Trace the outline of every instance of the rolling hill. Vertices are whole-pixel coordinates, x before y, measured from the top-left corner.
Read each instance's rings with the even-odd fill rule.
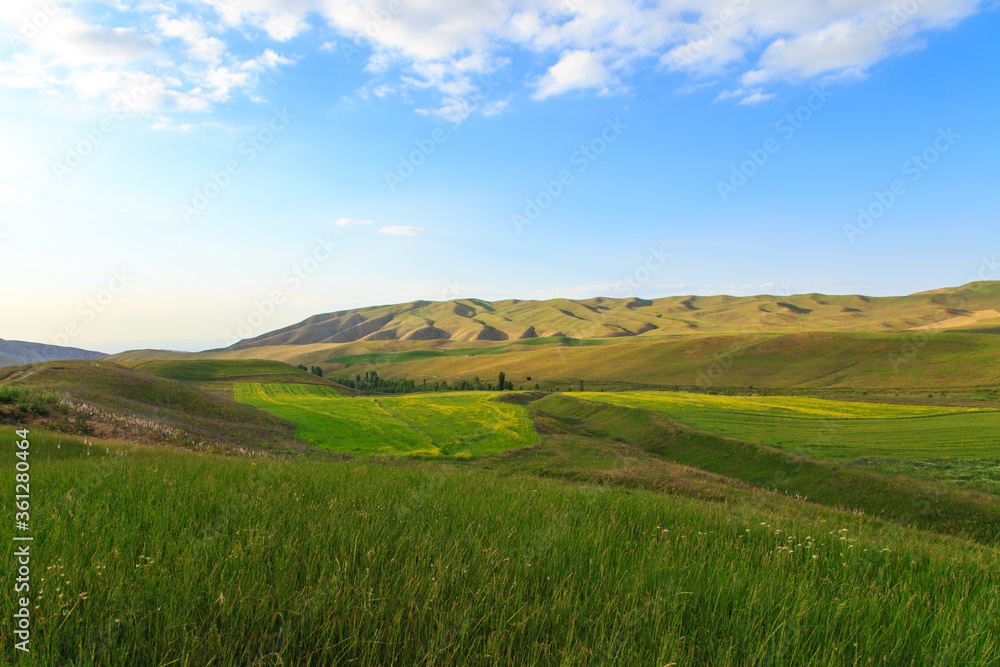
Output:
[[[302,322],[235,343],[228,350],[280,345],[344,344],[360,341],[414,341],[493,342],[523,340],[541,337],[606,338],[700,333],[828,331],[886,332],[933,328],[1000,325],[1000,282],[977,282],[958,287],[898,297],[836,296],[813,294],[786,296],[762,295],[748,297],[718,296],[681,296],[653,299],[595,297],[587,300],[556,299],[537,301],[511,299],[493,302],[468,298],[440,302],[424,301],[339,311],[312,316]]]
[[[19,424],[71,433],[151,444],[168,445],[201,451],[255,451],[295,452],[310,449],[293,438],[293,425],[285,420],[230,399],[216,385],[196,381],[211,376],[204,363],[195,362],[186,379],[176,379],[130,369],[107,361],[67,360],[0,369],[0,406],[23,397],[30,401],[33,395],[50,404],[37,409],[29,403],[26,409],[7,414],[0,409],[0,424]],[[266,377],[289,383],[314,381],[316,376],[276,362],[264,362],[248,369],[241,376],[237,367],[225,369],[234,377]]]
[[[327,313],[222,349],[190,354],[138,349],[108,358],[131,367],[150,360],[269,360],[291,364],[317,365],[334,378],[351,378],[374,369],[382,377],[434,381],[494,377],[503,370],[518,387],[550,390],[578,386],[595,389],[686,388],[700,390],[831,392],[837,396],[867,391],[889,396],[902,392],[996,399],[1000,364],[1000,282],[980,282],[901,297],[833,296],[818,295],[731,297],[673,297],[653,300],[609,299],[487,302],[475,299],[401,304]]]
[[[107,356],[106,354],[72,347],[67,347],[22,341],[0,339],[0,366],[5,366],[26,364],[49,361],[72,360],[96,360]]]

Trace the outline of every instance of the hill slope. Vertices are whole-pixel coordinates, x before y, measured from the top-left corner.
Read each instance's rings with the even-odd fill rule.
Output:
[[[600,297],[584,300],[556,299],[544,301],[458,299],[440,302],[423,301],[340,311],[316,315],[293,325],[233,344],[228,350],[280,345],[341,344],[359,341],[511,341],[542,337],[607,338],[687,333],[737,332],[748,330],[773,332],[812,331],[903,331],[931,325],[939,328],[1000,325],[1000,282],[978,282],[959,287],[898,297],[836,296],[813,294],[786,296],[762,295],[748,297],[716,296],[678,296],[651,300]]]
[[[6,423],[23,423],[32,427],[45,426],[63,431],[156,444],[166,444],[195,449],[300,451],[310,449],[293,439],[293,424],[268,413],[234,401],[189,383],[128,369],[110,362],[68,360],[27,366],[10,367],[0,370],[0,389],[15,396],[25,392],[43,392],[62,401],[57,408],[8,415]],[[0,411],[0,424],[6,420]]]
[[[0,366],[18,365],[50,361],[55,361],[76,359],[81,360],[95,360],[108,356],[103,353],[76,348],[51,345],[22,341],[0,339]]]

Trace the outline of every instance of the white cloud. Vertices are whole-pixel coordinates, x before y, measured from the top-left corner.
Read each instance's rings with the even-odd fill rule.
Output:
[[[375,221],[370,219],[354,219],[346,217],[336,219],[334,222],[338,226],[367,225],[374,224]]]
[[[886,56],[891,45],[885,41],[873,20],[863,22],[841,21],[812,32],[790,38],[776,39],[766,48],[759,60],[760,68],[743,75],[743,82],[747,84],[762,83],[777,77],[809,78],[818,74],[848,70],[862,70]]]
[[[132,28],[110,27],[88,24],[73,17],[58,15],[49,27],[41,31],[34,42],[51,55],[56,63],[73,67],[96,64],[121,66],[153,56],[159,47],[157,38]]]
[[[605,90],[614,78],[605,65],[600,54],[583,50],[563,52],[558,62],[549,68],[547,72],[538,83],[533,98],[539,100],[576,89],[595,88]]]
[[[401,81],[414,88],[440,92],[442,102],[422,112],[454,115],[469,94],[471,74],[491,72],[505,66],[505,54],[516,48],[549,62],[543,73],[528,73],[537,101],[578,89],[604,93],[625,87],[632,72],[657,64],[664,69],[686,72],[694,78],[746,76],[747,93],[738,99],[744,104],[760,103],[773,95],[760,87],[769,82],[848,74],[856,76],[880,60],[910,48],[920,48],[923,32],[947,27],[978,10],[977,0],[919,0],[911,5],[892,0],[801,0],[793,4],[780,0],[653,0],[641,4],[625,0],[566,2],[562,0],[498,0],[488,3],[456,3],[451,0],[424,0],[418,4],[405,3],[397,13],[388,12],[381,0],[316,0],[330,25],[351,38],[360,39],[372,47],[368,68],[372,74],[385,74],[397,66]],[[278,11],[288,11],[288,5],[278,0],[254,0]]]
[[[409,226],[387,226],[379,229],[380,233],[391,235],[412,236],[419,236],[427,233],[427,230],[420,228]]]
[[[152,72],[164,86],[155,98],[156,110],[209,110],[239,89],[253,99],[260,74],[294,62],[275,45],[286,43],[317,27],[337,33],[336,41],[322,41],[319,50],[335,50],[340,43],[367,57],[364,67],[374,80],[361,90],[435,98],[413,102],[418,110],[460,120],[473,110],[496,114],[507,103],[486,99],[477,78],[504,70],[514,58],[529,65],[523,80],[507,84],[506,98],[527,87],[536,101],[579,90],[603,94],[627,88],[633,73],[657,68],[686,74],[696,86],[711,78],[741,91],[732,97],[742,104],[760,103],[774,94],[765,89],[778,81],[800,81],[822,77],[863,76],[870,67],[886,58],[924,45],[928,32],[947,28],[980,10],[979,0],[798,0],[646,0],[493,0],[489,2],[348,0],[203,0],[193,6],[147,0],[137,3],[107,3],[100,15],[58,1],[42,26],[31,26],[37,0],[8,0],[0,5],[0,30],[16,37],[15,55],[0,64],[0,86],[73,91],[84,96],[114,98],[131,75]],[[246,54],[247,44],[259,44],[259,54]]]
[[[505,111],[509,103],[509,100],[500,100],[483,106],[482,111],[483,115],[488,116],[486,117],[497,115]]]
[[[180,39],[187,45],[189,57],[195,60],[210,63],[218,63],[227,46],[220,38],[208,36],[204,25],[190,18],[174,19],[162,15],[157,18],[157,25],[162,35]]]
[[[9,62],[0,62],[0,85],[12,88],[34,88],[41,89],[50,88],[58,82],[58,77],[42,62],[25,54],[15,54]]]
[[[120,4],[108,8],[102,15],[103,24],[74,5],[55,2],[47,4],[53,11],[40,12],[37,1],[22,7],[25,13],[0,12],[0,32],[9,27],[15,52],[7,62],[0,62],[0,87],[34,88],[49,96],[70,93],[81,99],[106,103],[110,108],[132,113],[210,110],[215,104],[229,100],[234,89],[241,89],[253,100],[259,74],[293,62],[269,48],[249,59],[231,54],[231,34],[210,15],[179,14],[173,6],[149,2],[132,6]],[[176,124],[159,122],[162,127]]]
[[[308,29],[308,24],[300,17],[289,15],[281,15],[269,19],[262,24],[265,29],[273,39],[284,42],[289,40]]]
[[[197,123],[175,123],[169,117],[161,116],[148,126],[153,130],[164,131],[170,131],[182,133],[187,133],[204,128],[211,128],[228,129],[228,126],[222,123],[209,121]]]
[[[276,70],[279,65],[287,65],[292,64],[295,60],[280,55],[270,49],[265,49],[265,51],[256,58],[243,62],[242,69],[253,71],[272,70]]]
[[[772,93],[765,93],[762,88],[756,88],[749,90],[742,88],[731,91],[722,91],[716,98],[717,102],[719,100],[738,97],[740,98],[738,104],[750,106],[758,104],[773,98],[776,95]]]

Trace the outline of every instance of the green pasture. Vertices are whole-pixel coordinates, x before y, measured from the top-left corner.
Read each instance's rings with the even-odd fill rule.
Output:
[[[401,454],[409,456],[466,458],[532,444],[537,440],[528,411],[523,407],[493,400],[496,395],[479,392],[430,393],[379,397],[346,397],[330,387],[273,383],[240,383],[235,386],[235,397],[241,402],[260,408],[296,424],[295,436],[304,442],[333,451],[360,454]]]
[[[746,397],[722,396],[676,392],[575,392],[571,395],[577,398],[651,410],[690,426],[726,436],[831,460],[848,460],[860,458],[909,459],[971,459],[1000,457],[1000,409],[982,408],[900,405],[775,396]]]
[[[370,458],[336,461],[227,457],[103,442],[31,430],[31,653],[15,652],[8,622],[0,663],[38,665],[563,665],[995,665],[1000,659],[1000,562],[995,548],[882,523],[876,519],[790,501],[771,508],[752,502],[708,502],[697,498],[496,473],[446,462],[388,461]],[[13,563],[14,507],[7,503],[0,529],[6,562]],[[14,466],[13,428],[0,428],[9,470]],[[11,620],[16,596],[0,597],[0,614]]]

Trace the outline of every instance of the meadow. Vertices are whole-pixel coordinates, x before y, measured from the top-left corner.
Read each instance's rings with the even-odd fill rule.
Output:
[[[374,397],[346,397],[335,389],[313,385],[273,383],[236,383],[235,391],[236,400],[269,412],[295,424],[295,437],[304,442],[331,451],[355,454],[374,454],[437,457],[472,457],[532,444],[538,440],[527,411],[523,406],[492,400],[496,395],[482,392],[463,392],[415,394]]]
[[[1000,413],[995,409],[837,401],[797,397],[735,397],[669,392],[574,392],[565,394],[457,392],[346,398],[329,387],[268,383],[235,385],[238,399],[295,424],[295,438],[329,451],[357,455],[476,459],[508,450],[525,450],[527,456],[508,456],[504,464],[548,476],[685,493],[693,488],[711,497],[730,497],[727,489],[701,487],[689,474],[678,477],[668,464],[679,464],[722,476],[730,482],[810,499],[813,503],[850,510],[994,544],[1000,536],[1000,506],[995,497],[989,464],[979,460],[986,452],[995,456],[994,436]],[[950,456],[967,462],[961,470],[975,474],[964,484],[951,473],[926,474],[927,467],[891,465],[895,462],[940,462]],[[569,447],[553,447],[555,434],[574,436]],[[611,443],[629,443],[632,452],[615,451]],[[536,431],[548,435],[541,449],[529,447],[540,440]],[[970,492],[992,494],[990,500]]]
[[[321,364],[326,372],[354,374],[374,370],[387,379],[448,380],[477,376],[488,378],[503,370],[516,388],[530,389],[538,382],[542,390],[574,389],[582,381],[589,390],[695,389],[701,391],[749,393],[760,389],[782,394],[862,396],[866,393],[911,396],[998,398],[996,389],[1000,382],[1000,352],[996,335],[969,331],[872,333],[866,332],[814,332],[782,333],[765,326],[741,331],[710,333],[648,334],[599,339],[550,338],[506,341],[484,348],[482,343],[439,341],[385,341],[323,346],[285,346],[228,352],[220,354],[273,354],[291,363]]]
[[[988,408],[885,404],[782,396],[720,396],[680,392],[573,392],[576,398],[650,410],[690,426],[726,436],[831,460],[850,460],[860,458],[909,459],[1000,458],[1000,410]]]
[[[1000,558],[993,548],[794,501],[776,507],[750,502],[722,502],[487,471],[462,463],[362,459],[330,461],[215,456],[96,440],[32,431],[32,652],[15,657],[5,624],[3,661],[32,665],[276,665],[280,664],[439,665],[896,664],[989,665],[1000,661]],[[11,563],[13,511],[6,503],[0,535]],[[12,467],[14,429],[0,427]],[[2,597],[0,614],[11,619],[12,596]]]
[[[51,427],[65,432],[81,430],[75,424],[81,418],[90,423],[85,430],[91,435],[104,435],[128,440],[203,448],[230,449],[262,448],[290,451],[303,448],[290,437],[293,425],[270,414],[233,401],[229,396],[232,384],[223,382],[209,391],[197,382],[176,380],[134,370],[103,360],[96,362],[71,360],[0,369],[0,423],[12,423],[11,419],[28,419],[30,413],[37,423],[40,413],[50,413],[43,421]],[[4,396],[25,393],[60,403],[58,409],[38,410],[18,402],[6,405]],[[296,377],[320,379],[285,364],[277,364],[281,373],[294,372]],[[204,377],[204,371],[188,371],[198,377]],[[195,362],[201,369],[206,366],[205,362]]]
[[[989,441],[1000,413],[990,406],[897,405],[770,396],[721,396],[675,392],[443,392],[354,397],[329,381],[277,362],[159,360],[130,369],[103,361],[42,364],[17,385],[0,387],[0,403],[29,406],[36,397],[67,396],[123,414],[170,420],[187,434],[200,427],[231,444],[207,451],[170,440],[156,446],[31,428],[32,652],[23,657],[5,640],[1,662],[34,665],[326,665],[657,665],[888,664],[991,665],[1000,663],[1000,507],[996,495],[996,450]],[[13,561],[14,506],[5,502],[4,558]],[[842,465],[859,453],[890,452],[894,459]],[[14,462],[14,427],[0,426],[11,470]],[[15,601],[5,595],[0,612],[10,619]],[[939,459],[931,465],[908,457],[930,453]]]
[[[260,382],[309,384],[331,387],[348,394],[354,393],[350,390],[297,367],[280,361],[255,359],[237,360],[215,359],[140,359],[136,360],[123,360],[122,366],[158,377],[177,381],[233,398],[233,386],[238,383]]]

